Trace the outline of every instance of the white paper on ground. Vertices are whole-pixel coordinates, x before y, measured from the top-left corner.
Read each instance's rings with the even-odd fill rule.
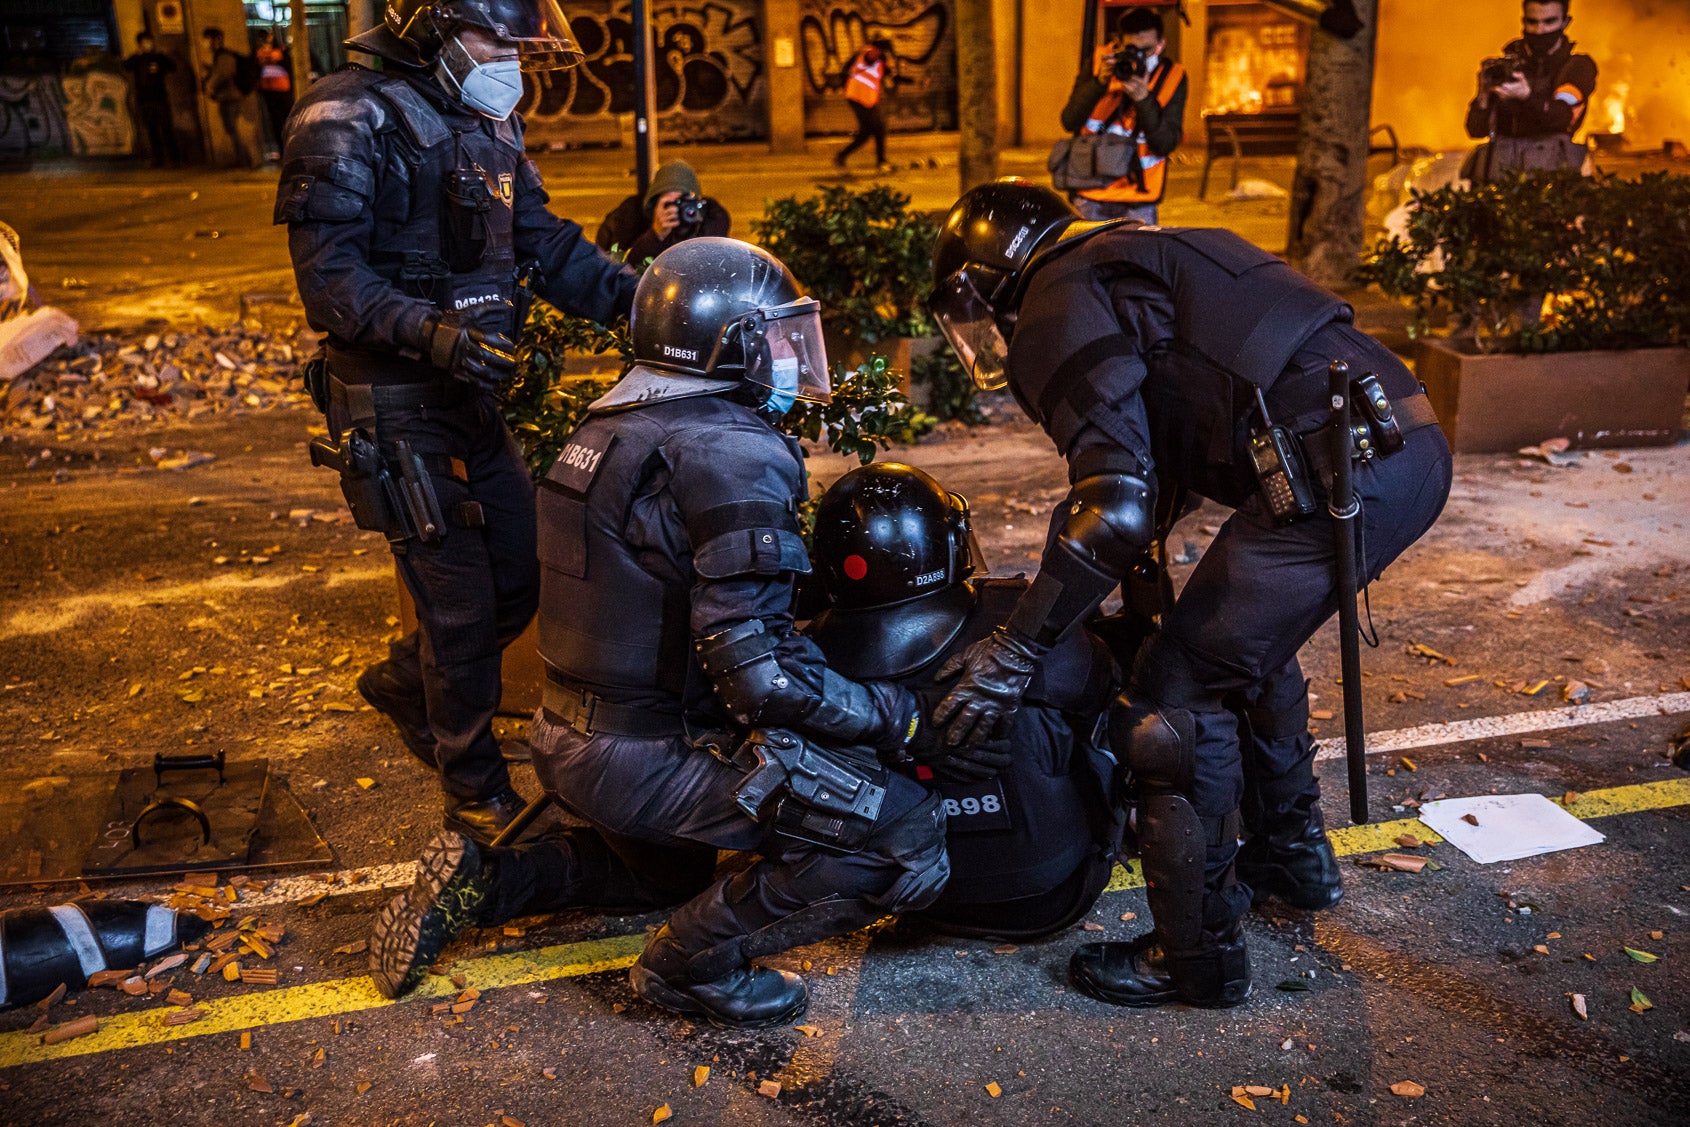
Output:
[[[1602,843],[1606,837],[1541,794],[1508,794],[1437,800],[1423,804],[1418,813],[1419,820],[1475,861],[1488,864]],[[1478,825],[1464,821],[1462,816],[1471,814]]]

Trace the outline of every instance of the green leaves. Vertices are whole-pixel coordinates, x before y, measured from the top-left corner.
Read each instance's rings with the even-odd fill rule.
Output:
[[[1654,963],[1659,961],[1659,956],[1627,946],[1623,946],[1624,953],[1635,962],[1646,964]]]
[[[934,427],[935,419],[913,406],[901,392],[896,376],[888,370],[886,359],[877,355],[850,373],[841,364],[833,367],[833,393],[830,404],[799,403],[781,419],[780,429],[801,439],[826,442],[835,453],[855,455],[863,465],[872,461],[877,451],[893,444],[911,444]]]
[[[1690,343],[1690,279],[1681,264],[1690,259],[1690,177],[1653,172],[1632,180],[1611,176],[1587,178],[1566,172],[1515,177],[1500,183],[1416,193],[1405,239],[1383,239],[1364,263],[1360,276],[1418,307],[1414,332],[1425,333],[1433,310],[1445,306],[1469,329],[1481,350],[1556,351],[1656,347]],[[1532,324],[1532,300],[1548,295],[1541,323]]]
[[[834,185],[807,199],[791,197],[769,201],[763,218],[750,224],[757,242],[781,259],[823,308],[823,318],[828,327],[868,342],[899,336],[929,336],[936,331],[923,303],[931,285],[931,254],[939,223],[928,214],[909,211],[909,195],[879,184],[861,193]]]
[[[1634,985],[1630,990],[1630,997],[1631,1003],[1629,1007],[1632,1011],[1640,1014],[1653,1008],[1653,1003]]]

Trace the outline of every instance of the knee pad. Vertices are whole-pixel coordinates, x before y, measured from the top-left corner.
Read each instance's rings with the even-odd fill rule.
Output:
[[[878,832],[870,849],[897,865],[901,871],[886,892],[866,899],[888,913],[912,911],[929,906],[939,895],[949,878],[951,867],[946,845],[942,800],[936,792],[928,792],[919,804]]]
[[[1191,712],[1181,709],[1163,709],[1135,702],[1124,692],[1111,707],[1109,718],[1109,739],[1118,759],[1147,789],[1163,793],[1185,794],[1192,788],[1195,774],[1195,722]]]

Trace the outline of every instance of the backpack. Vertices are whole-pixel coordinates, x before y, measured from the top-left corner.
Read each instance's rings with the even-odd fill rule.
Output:
[[[250,94],[257,88],[261,70],[260,65],[253,54],[236,54],[234,85],[242,95]]]

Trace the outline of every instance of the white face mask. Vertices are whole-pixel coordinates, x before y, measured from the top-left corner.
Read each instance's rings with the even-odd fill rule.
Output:
[[[520,60],[516,58],[498,59],[486,62],[476,62],[454,36],[442,47],[437,66],[437,73],[443,86],[470,108],[494,120],[505,120],[513,113],[523,94]]]

